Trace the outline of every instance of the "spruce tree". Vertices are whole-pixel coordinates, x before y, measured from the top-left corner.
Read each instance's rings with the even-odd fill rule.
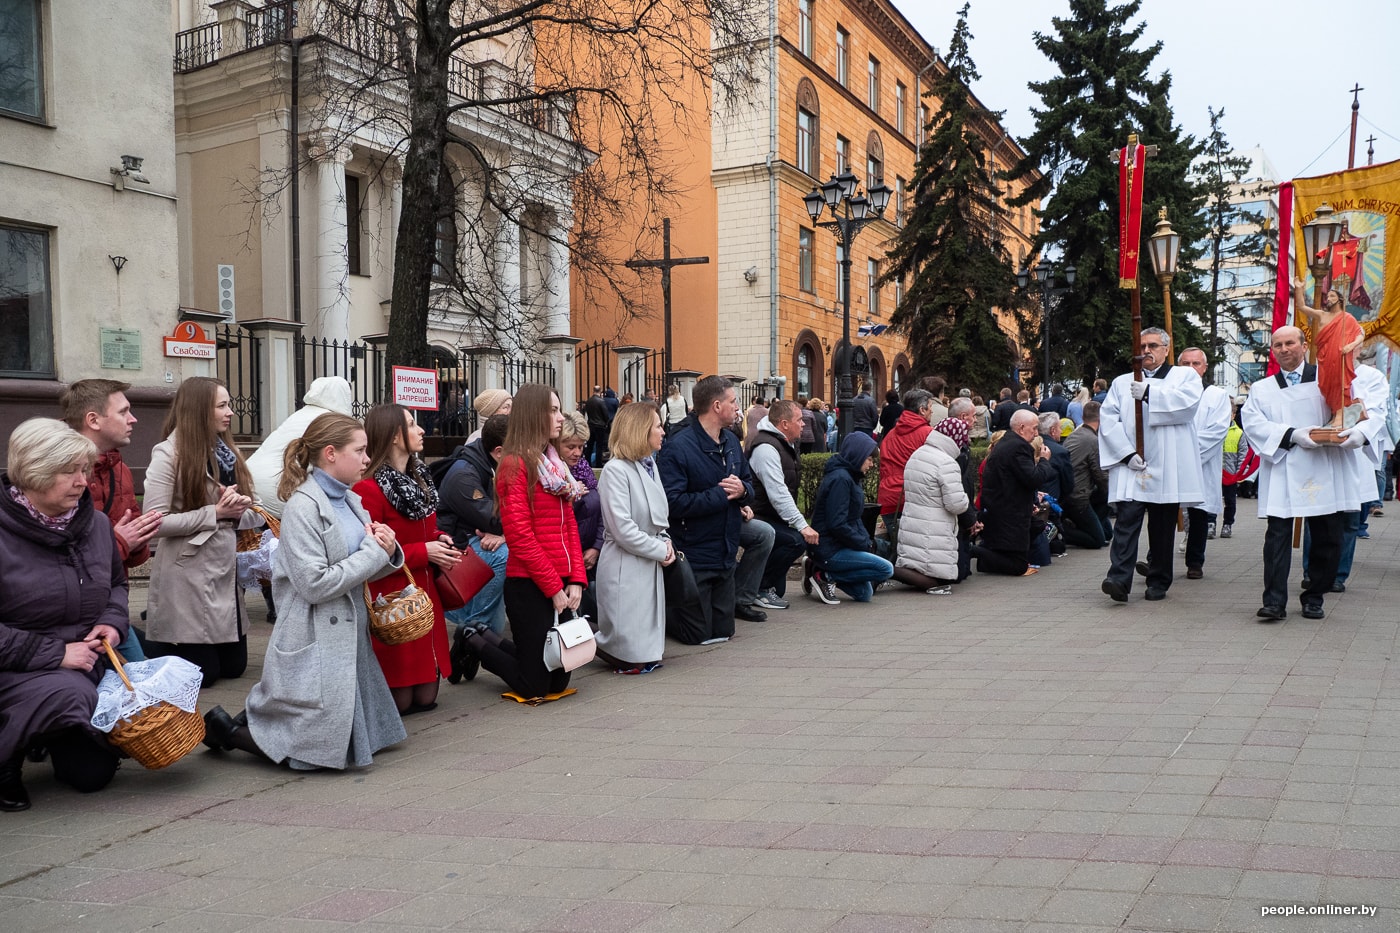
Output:
[[[1037,130],[1022,144],[1028,156],[1007,170],[1006,177],[1026,176],[1038,168],[1043,176],[1012,203],[1022,204],[1043,198],[1037,252],[1052,251],[1077,268],[1077,283],[1062,297],[1052,318],[1053,380],[1111,378],[1131,366],[1129,292],[1118,288],[1119,179],[1115,152],[1125,145],[1129,132],[1137,132],[1143,144],[1158,146],[1157,155],[1147,158],[1138,278],[1144,326],[1163,325],[1161,290],[1152,269],[1147,245],[1162,206],[1182,242],[1172,293],[1174,348],[1178,350],[1201,339],[1193,320],[1206,320],[1209,300],[1201,291],[1195,266],[1206,232],[1203,193],[1190,168],[1204,147],[1176,123],[1169,103],[1171,75],[1150,78],[1149,70],[1161,48],[1160,41],[1138,49],[1146,25],[1131,23],[1140,9],[1140,0],[1110,7],[1106,0],[1070,0],[1070,15],[1053,19],[1055,34],[1035,33],[1035,44],[1059,70],[1059,75],[1029,85],[1043,100],[1043,109],[1032,108]]]
[[[979,77],[969,53],[968,4],[961,8],[945,62],[948,67],[933,80],[929,93],[941,103],[929,122],[912,183],[913,206],[888,258],[883,281],[905,280],[909,287],[891,319],[893,328],[906,335],[914,375],[938,373],[955,385],[992,387],[1004,384],[1014,362],[1012,346],[996,315],[996,309],[1007,307],[1013,295],[1014,267],[999,234],[1002,218],[1001,193],[988,167],[988,145],[977,128],[998,118],[977,106],[967,87]],[[1008,312],[1017,330],[1025,323],[1016,311]]]

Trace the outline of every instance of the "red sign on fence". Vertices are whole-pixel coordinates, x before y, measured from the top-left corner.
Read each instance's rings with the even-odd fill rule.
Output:
[[[436,369],[428,369],[398,366],[392,366],[393,402],[409,409],[437,411],[439,407],[437,373]]]

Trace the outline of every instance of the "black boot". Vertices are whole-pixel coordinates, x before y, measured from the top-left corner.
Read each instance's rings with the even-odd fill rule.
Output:
[[[470,636],[476,634],[476,630],[465,624],[456,629],[450,655],[451,673],[448,677],[449,684],[457,684],[463,680],[472,681],[478,673],[481,659],[472,646]]]
[[[0,812],[16,812],[29,809],[31,805],[30,798],[21,781],[21,771],[24,758],[23,753],[19,753],[0,766]]]

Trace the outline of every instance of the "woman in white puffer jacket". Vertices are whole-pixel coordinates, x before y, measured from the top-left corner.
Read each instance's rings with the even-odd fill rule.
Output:
[[[931,431],[923,444],[911,456],[905,468],[904,484],[905,502],[900,528],[895,580],[923,588],[932,594],[943,595],[951,592],[950,584],[958,579],[958,517],[970,507],[957,458],[960,446],[940,431]]]

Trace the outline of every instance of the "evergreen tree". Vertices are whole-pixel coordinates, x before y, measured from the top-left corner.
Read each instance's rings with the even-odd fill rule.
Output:
[[[883,281],[905,280],[910,286],[891,318],[893,327],[907,336],[914,374],[942,374],[954,385],[996,386],[1005,383],[1014,361],[1013,347],[997,318],[997,309],[1006,308],[1013,296],[1014,268],[1000,237],[1002,218],[1001,193],[988,168],[988,145],[978,128],[998,118],[977,106],[967,87],[979,77],[968,50],[967,4],[961,8],[945,62],[948,68],[937,75],[928,92],[942,103],[930,121],[912,182],[913,206],[888,258]],[[1015,310],[1007,312],[1018,331],[1025,321]]]
[[[1158,146],[1158,154],[1147,159],[1138,275],[1144,327],[1163,324],[1161,290],[1152,271],[1147,245],[1162,206],[1182,241],[1177,273],[1172,285],[1173,333],[1176,350],[1199,341],[1200,333],[1192,320],[1205,320],[1209,301],[1201,291],[1195,267],[1206,232],[1202,190],[1189,169],[1204,147],[1175,123],[1169,101],[1171,74],[1148,77],[1162,43],[1136,48],[1145,26],[1129,24],[1139,11],[1140,0],[1109,7],[1107,0],[1070,0],[1070,15],[1053,19],[1056,34],[1035,33],[1036,44],[1061,73],[1030,86],[1044,102],[1044,109],[1033,109],[1037,130],[1022,144],[1028,156],[1007,170],[1006,177],[1026,176],[1040,168],[1043,176],[1012,203],[1023,204],[1043,198],[1037,251],[1053,250],[1078,270],[1076,284],[1063,295],[1052,318],[1052,379],[1113,377],[1131,366],[1129,293],[1118,288],[1118,166],[1113,154],[1126,143],[1129,132],[1138,132],[1142,144]]]

